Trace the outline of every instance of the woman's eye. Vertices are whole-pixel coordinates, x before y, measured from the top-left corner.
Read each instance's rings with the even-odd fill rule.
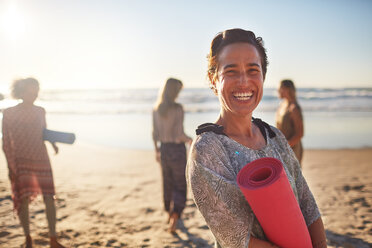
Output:
[[[231,76],[236,74],[237,72],[233,70],[227,70],[229,71],[225,71],[225,75]]]
[[[255,74],[259,72],[259,70],[254,68],[248,70],[249,74]]]

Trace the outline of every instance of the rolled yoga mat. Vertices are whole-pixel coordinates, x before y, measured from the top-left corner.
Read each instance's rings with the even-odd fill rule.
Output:
[[[73,144],[76,138],[74,133],[70,133],[64,132],[55,131],[47,129],[44,129],[43,132],[43,139],[52,143],[58,142],[60,143]]]
[[[241,190],[253,211],[264,231],[267,238],[273,243],[284,248],[312,248],[311,239],[303,216],[285,172],[282,164],[278,159],[268,157],[255,160],[243,167],[239,172],[237,178],[237,182]]]

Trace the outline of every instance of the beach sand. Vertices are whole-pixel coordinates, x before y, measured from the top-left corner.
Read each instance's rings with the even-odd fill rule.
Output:
[[[179,223],[177,233],[173,235],[167,232],[167,214],[163,211],[160,167],[155,161],[153,151],[127,150],[93,146],[77,142],[74,146],[60,145],[60,154],[54,156],[49,146],[57,194],[57,228],[61,243],[68,247],[213,247],[212,235],[190,197],[189,196],[183,216],[183,221]],[[303,163],[303,172],[306,177],[320,208],[327,231],[329,247],[372,247],[372,149],[357,149],[353,150],[306,150]],[[7,169],[4,155],[0,155],[0,247],[20,247],[24,241],[23,231],[13,213]],[[40,196],[30,207],[31,231],[36,247],[48,247],[48,231],[43,202]]]

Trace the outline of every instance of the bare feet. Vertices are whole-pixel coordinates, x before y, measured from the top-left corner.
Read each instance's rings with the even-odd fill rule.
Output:
[[[25,248],[32,248],[32,239],[30,235],[27,235],[26,237]]]
[[[179,217],[179,214],[177,213],[172,213],[170,217],[170,223],[169,232],[174,233],[176,230]]]
[[[55,237],[50,237],[50,247],[53,248],[64,248],[66,247],[62,245],[58,242],[56,237],[54,236]]]

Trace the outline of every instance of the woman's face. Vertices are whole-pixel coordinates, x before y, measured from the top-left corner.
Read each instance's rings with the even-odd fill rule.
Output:
[[[37,85],[28,85],[26,86],[25,87],[22,95],[22,99],[24,103],[30,103],[32,104],[36,100],[38,96],[39,88]]]
[[[234,43],[223,48],[218,57],[218,75],[217,80],[213,82],[215,88],[220,102],[222,111],[226,113],[230,113],[241,116],[251,115],[253,111],[257,106],[262,98],[263,92],[263,76],[261,63],[261,59],[257,50],[254,46],[247,43]]]
[[[289,89],[285,87],[281,86],[278,90],[280,100],[281,99],[285,99],[289,98]]]

